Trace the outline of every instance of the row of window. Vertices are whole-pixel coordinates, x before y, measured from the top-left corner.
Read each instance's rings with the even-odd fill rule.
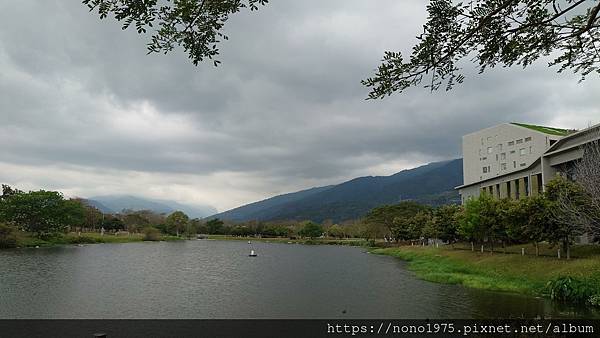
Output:
[[[491,173],[491,166],[487,165],[489,166],[486,166],[482,167],[482,171],[484,174],[487,173]],[[507,170],[508,166],[507,167],[507,163],[503,162],[505,163],[500,163],[500,170]],[[523,162],[519,164],[519,167],[526,167],[527,163]],[[517,162],[515,161],[513,161],[513,168],[516,169],[517,167]]]
[[[542,193],[543,189],[542,178],[541,174],[537,174],[530,177],[523,177],[522,187],[518,179],[511,182],[504,182],[481,188],[481,193],[485,193],[498,198],[514,198],[518,199],[524,197]]]
[[[524,138],[506,142],[508,146],[513,146],[516,144],[521,144],[525,142],[529,142],[532,141],[532,137],[526,137]],[[502,151],[503,147],[503,144],[499,143],[501,144],[497,144],[497,147],[498,151]],[[487,140],[488,144],[492,141],[492,137],[488,137]],[[492,153],[490,152],[493,151],[492,147],[488,147],[488,153]],[[484,140],[482,137],[481,141],[481,145],[484,145]]]

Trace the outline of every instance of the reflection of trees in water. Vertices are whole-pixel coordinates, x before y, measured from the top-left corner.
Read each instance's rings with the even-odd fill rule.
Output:
[[[470,290],[469,295],[473,309],[472,316],[475,318],[534,318],[538,317],[543,318],[600,318],[600,312],[595,309],[582,306],[577,306],[556,302],[546,299],[512,294]]]

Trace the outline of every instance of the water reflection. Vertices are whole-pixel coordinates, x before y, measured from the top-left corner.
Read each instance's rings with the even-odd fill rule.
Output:
[[[584,318],[599,317],[597,312],[579,308],[560,306],[543,299],[468,289],[459,286],[430,283],[416,279],[405,267],[404,263],[394,258],[367,254],[360,248],[329,246],[308,246],[252,242],[251,247],[259,253],[257,258],[248,258],[250,246],[245,242],[203,240],[172,243],[145,243],[111,244],[43,249],[25,249],[0,252],[0,318],[517,318],[521,317]]]

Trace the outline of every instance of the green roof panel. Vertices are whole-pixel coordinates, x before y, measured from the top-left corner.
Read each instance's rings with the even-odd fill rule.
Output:
[[[547,134],[559,136],[565,136],[573,132],[575,131],[573,130],[563,129],[559,128],[549,127],[536,125],[520,123],[513,123],[515,122],[511,123],[511,124],[523,127],[530,129]]]

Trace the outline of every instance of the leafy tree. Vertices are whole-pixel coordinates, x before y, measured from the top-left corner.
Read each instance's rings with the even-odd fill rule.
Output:
[[[147,46],[148,53],[170,52],[177,46],[182,47],[195,66],[206,59],[213,60],[215,67],[220,61],[214,59],[219,53],[218,44],[223,40],[227,40],[228,36],[223,33],[222,29],[230,15],[245,9],[253,11],[258,10],[259,6],[267,4],[269,0],[210,0],[160,1],[153,0],[145,1],[118,0],[82,0],[83,4],[87,5],[90,11],[96,11],[102,20],[112,14],[117,21],[123,22],[122,28],[126,29],[133,25],[139,34],[145,33],[150,29],[154,30]]]
[[[206,225],[208,232],[208,234],[222,234],[223,232],[223,228],[224,222],[217,218],[216,219],[212,219],[207,222]]]
[[[539,255],[539,243],[545,240],[550,232],[552,219],[551,216],[551,204],[543,194],[522,199],[513,204],[510,213],[512,219],[509,228],[509,234],[512,239],[528,241],[534,243],[536,250],[536,256]]]
[[[21,193],[22,191],[15,189],[11,188],[9,185],[3,184],[2,185],[2,195],[0,196],[0,200],[3,200],[8,198],[18,193]]]
[[[333,224],[328,230],[328,232],[329,236],[337,238],[342,238],[346,237],[346,234],[343,227],[337,224]]]
[[[307,222],[304,226],[299,232],[299,235],[304,237],[308,237],[311,239],[313,239],[322,235],[324,231],[322,226],[316,223],[312,222]]]
[[[546,185],[546,195],[551,204],[550,206],[552,221],[547,232],[547,238],[551,243],[562,244],[568,260],[570,257],[570,247],[578,236],[583,234],[587,225],[588,219],[586,216],[586,209],[589,208],[590,202],[589,197],[578,183],[569,180],[560,175],[558,175]]]
[[[123,221],[119,218],[113,215],[106,215],[100,226],[106,230],[113,230],[113,231],[125,229],[125,225]]]
[[[482,205],[483,194],[480,198],[473,198],[468,200],[465,205],[463,213],[460,218],[459,229],[460,236],[471,242],[472,246],[474,241],[483,241],[485,237],[485,231],[482,222],[481,212],[483,208]]]
[[[60,192],[39,190],[41,191],[21,192],[17,192],[2,200],[0,204],[0,214],[2,219],[15,224],[25,230],[33,233],[39,237],[44,237],[49,236],[66,231],[69,227],[83,224],[85,214],[85,210],[82,204],[75,200],[65,200]]]
[[[442,232],[438,224],[434,219],[431,214],[427,213],[421,212],[414,217],[421,223],[420,235],[425,239],[425,243],[429,244],[429,239],[433,239],[436,244]]]
[[[166,219],[166,224],[169,231],[174,232],[179,238],[181,232],[186,229],[187,225],[189,221],[189,217],[185,213],[181,211],[175,211],[169,215]]]
[[[428,207],[412,201],[407,201],[392,205],[386,205],[372,209],[365,217],[365,222],[378,224],[387,228],[390,235],[398,240],[404,238],[401,233],[404,226],[406,225],[402,219],[407,219],[412,217],[422,211],[428,210]],[[393,229],[399,226],[400,226],[400,229]],[[395,236],[397,232],[400,237]]]
[[[541,57],[551,55],[556,56],[549,66],[557,66],[559,72],[568,69],[580,74],[582,79],[592,72],[600,73],[599,64],[598,41],[600,37],[600,2],[585,0],[468,0],[464,2],[449,0],[431,0],[427,6],[428,18],[418,44],[413,48],[411,56],[407,59],[399,52],[386,51],[377,73],[373,77],[363,81],[364,85],[371,88],[369,99],[381,98],[420,84],[431,90],[436,90],[443,86],[448,90],[464,80],[459,64],[466,59],[477,63],[481,72],[497,65],[509,66],[518,65],[526,67]]]
[[[459,216],[461,212],[461,206],[457,205],[451,204],[441,206],[434,210],[433,217],[432,221],[440,231],[439,238],[443,241],[451,243],[455,243],[460,237],[459,230]]]

